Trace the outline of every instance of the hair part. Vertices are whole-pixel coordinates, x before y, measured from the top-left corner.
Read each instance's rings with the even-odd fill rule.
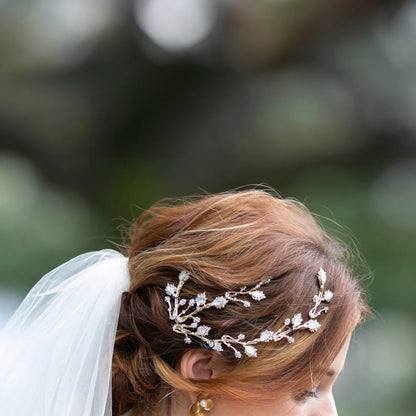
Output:
[[[113,361],[113,415],[118,416],[131,409],[142,415],[152,415],[164,408],[167,395],[175,389],[233,396],[246,400],[257,400],[273,390],[302,391],[325,373],[356,325],[368,312],[362,290],[345,262],[345,249],[325,233],[305,207],[297,201],[280,198],[262,190],[250,190],[206,196],[176,204],[158,204],[143,213],[131,231],[128,253],[131,284],[128,292],[123,295]],[[228,363],[229,371],[225,375],[209,380],[185,380],[177,370],[182,355],[191,348],[201,348],[196,338],[190,345],[184,343],[183,335],[173,332],[166,305],[164,289],[167,283],[176,283],[180,271],[185,270],[192,275],[183,288],[183,297],[194,297],[203,290],[209,300],[230,290],[237,290],[246,285],[254,285],[266,278],[272,277],[271,283],[261,287],[267,297],[248,308],[230,304],[220,310],[207,309],[200,313],[201,321],[211,327],[210,337],[220,338],[223,333],[237,337],[242,331],[248,339],[255,339],[264,328],[275,330],[282,326],[284,319],[299,313],[306,317],[312,305],[312,298],[318,291],[317,274],[321,267],[327,272],[326,287],[335,293],[327,312],[318,319],[321,325],[319,332],[296,331],[294,345],[283,342],[258,344],[258,357],[236,359],[232,351],[216,352]]]

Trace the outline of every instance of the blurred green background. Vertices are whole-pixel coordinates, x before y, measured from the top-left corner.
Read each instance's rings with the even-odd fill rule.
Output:
[[[226,190],[248,184],[268,183],[283,194],[303,201],[312,211],[343,224],[346,238],[356,243],[375,277],[366,280],[375,317],[356,333],[345,370],[336,387],[339,415],[416,416],[416,331],[415,308],[416,276],[416,1],[319,0],[0,0],[0,324],[4,322],[33,283],[50,269],[80,252],[108,247],[120,240],[118,227],[160,198]],[[326,223],[337,235],[336,226]]]

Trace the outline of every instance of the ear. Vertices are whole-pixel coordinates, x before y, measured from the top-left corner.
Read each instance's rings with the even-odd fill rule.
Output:
[[[201,349],[193,349],[186,352],[182,357],[179,365],[179,369],[182,376],[187,379],[205,380],[217,377],[220,375],[225,373],[224,361],[217,357],[211,352]]]

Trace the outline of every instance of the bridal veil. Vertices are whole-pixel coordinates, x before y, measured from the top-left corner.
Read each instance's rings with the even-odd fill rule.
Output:
[[[121,294],[129,288],[128,259],[114,250],[102,250],[81,255],[56,268],[47,274],[34,286],[10,320],[0,332],[0,415],[5,416],[111,416],[111,364],[120,306]]]

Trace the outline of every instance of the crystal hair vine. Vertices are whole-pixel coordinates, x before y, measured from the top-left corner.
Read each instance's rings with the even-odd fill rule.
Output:
[[[317,275],[319,287],[319,292],[312,297],[313,306],[309,311],[308,320],[304,321],[301,313],[297,313],[291,318],[286,318],[282,327],[275,331],[266,329],[262,331],[258,337],[252,340],[246,340],[245,334],[241,333],[236,338],[226,334],[217,339],[208,338],[211,327],[201,324],[201,318],[197,315],[204,310],[209,308],[224,309],[228,303],[240,304],[247,308],[251,306],[251,301],[240,297],[250,297],[255,301],[260,301],[266,298],[265,293],[259,288],[270,283],[271,279],[265,279],[250,289],[243,287],[236,291],[229,291],[220,296],[215,297],[211,302],[207,300],[206,292],[199,293],[195,298],[186,299],[181,297],[181,291],[186,281],[191,277],[187,271],[181,271],[179,275],[179,282],[177,286],[171,283],[167,284],[165,289],[166,295],[165,300],[168,305],[169,319],[175,322],[172,326],[173,331],[184,335],[184,342],[190,344],[192,341],[191,336],[197,338],[214,351],[224,351],[223,346],[232,349],[236,358],[242,358],[242,353],[236,347],[240,346],[244,348],[244,353],[249,357],[257,357],[257,349],[255,345],[260,343],[277,342],[285,339],[290,344],[294,342],[293,333],[299,330],[308,330],[312,332],[318,331],[321,326],[317,319],[322,313],[328,312],[328,306],[319,307],[322,302],[330,303],[334,294],[329,290],[325,290],[326,272],[321,268]]]

